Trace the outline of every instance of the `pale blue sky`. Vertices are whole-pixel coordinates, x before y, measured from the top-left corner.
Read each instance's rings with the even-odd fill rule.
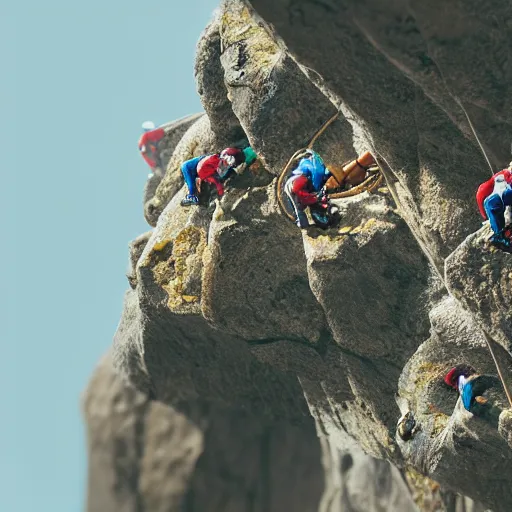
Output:
[[[126,282],[127,243],[148,228],[142,215],[142,189],[149,169],[136,151],[141,122],[150,118],[158,124],[201,110],[193,78],[193,61],[196,41],[219,1],[215,0],[155,0],[148,2],[91,0],[82,3],[71,0],[20,0],[0,3],[0,135],[2,140],[0,206],[3,237],[1,264],[0,452],[0,512],[73,512],[83,510],[86,478],[85,440],[79,404],[80,396],[98,359],[108,348],[119,319]]]

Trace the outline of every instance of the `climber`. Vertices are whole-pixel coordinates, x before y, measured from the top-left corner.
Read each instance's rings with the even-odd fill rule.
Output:
[[[143,133],[139,140],[138,146],[142,156],[148,164],[152,171],[161,165],[159,160],[158,151],[158,145],[161,140],[166,134],[166,130],[162,127],[156,128],[152,121],[147,121],[142,124]]]
[[[497,173],[491,178],[479,186],[476,196],[477,203],[481,214],[484,219],[489,218],[490,224],[494,234],[489,239],[492,243],[501,245],[507,248],[512,247],[512,242],[506,231],[505,220],[505,213],[506,207],[512,206],[512,161],[507,168]]]
[[[305,211],[309,206],[315,224],[321,227],[326,227],[330,224],[328,199],[323,188],[326,182],[331,175],[320,156],[315,152],[308,149],[305,156],[301,159],[297,167],[285,184],[285,192],[289,199],[293,207],[295,213],[297,225],[301,228],[307,228],[309,224]]]
[[[444,378],[445,384],[457,390],[461,397],[465,409],[469,411],[475,403],[482,405],[486,404],[488,400],[482,395],[486,390],[499,384],[497,377],[490,375],[479,375],[471,366],[462,364],[451,369]]]
[[[226,148],[221,152],[220,157],[225,160],[228,165],[233,168],[237,167],[245,163],[248,168],[255,160],[256,160],[257,156],[253,149],[249,146],[243,149],[237,148]]]
[[[226,148],[220,154],[216,154],[197,157],[189,160],[183,163],[181,168],[188,191],[186,198],[181,201],[181,206],[198,205],[199,203],[198,192],[196,184],[196,179],[215,185],[219,197],[223,197],[224,191],[222,183],[229,178],[238,166],[248,161],[253,162],[256,156],[253,150],[249,148],[243,150],[236,148]]]

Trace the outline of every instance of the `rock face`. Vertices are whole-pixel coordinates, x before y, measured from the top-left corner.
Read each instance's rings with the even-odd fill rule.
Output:
[[[403,511],[512,510],[512,424],[510,406],[488,347],[492,348],[508,389],[512,389],[511,255],[488,248],[489,227],[481,227],[474,199],[475,188],[490,174],[473,132],[477,133],[493,165],[506,163],[509,148],[506,80],[510,72],[505,51],[512,12],[503,1],[484,8],[475,2],[443,3],[354,1],[225,0],[200,38],[196,58],[196,81],[205,114],[178,121],[168,140],[166,171],[147,186],[144,214],[153,229],[130,243],[129,288],[111,352],[102,360],[84,396],[84,410],[88,425],[90,468],[88,510],[279,512]],[[339,107],[342,113],[314,145],[329,165],[338,165],[367,149],[375,155],[386,180],[380,189],[335,201],[342,220],[329,230],[299,229],[279,211],[275,181],[292,154],[306,144]],[[182,208],[179,203],[186,193],[179,167],[185,159],[249,142],[260,158],[228,181],[225,196],[200,207]],[[494,383],[484,394],[487,402],[464,409],[457,392],[443,383],[446,371],[463,362]],[[409,410],[417,422],[410,440],[404,441],[397,431],[398,418]]]

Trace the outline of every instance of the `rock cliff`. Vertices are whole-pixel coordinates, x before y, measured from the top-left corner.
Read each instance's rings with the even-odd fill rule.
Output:
[[[511,129],[507,106],[512,8],[500,0],[485,6],[468,0],[454,3],[393,0],[385,5],[374,0],[225,0],[199,40],[195,68],[198,91],[206,113],[177,121],[164,145],[165,172],[149,179],[144,198],[144,214],[152,229],[130,243],[129,289],[111,351],[99,365],[84,396],[90,455],[88,510],[309,512],[466,510],[504,512],[512,509],[512,420],[506,393],[500,382],[485,394],[489,401],[466,412],[455,391],[442,383],[445,372],[457,363],[469,364],[482,374],[498,373],[489,346],[510,390],[512,353],[512,255],[488,249],[489,226],[481,226],[474,199],[475,188],[491,173],[474,135],[475,131],[494,167],[508,163]],[[379,189],[335,201],[341,213],[339,224],[325,232],[313,227],[301,231],[280,212],[275,183],[291,155],[306,144],[337,110],[343,112],[314,145],[329,165],[338,165],[369,149],[375,156],[386,181]],[[260,156],[257,162],[229,181],[226,195],[204,207],[182,208],[179,203],[185,194],[180,169],[181,161],[231,145],[249,143]],[[408,409],[418,422],[412,439],[405,441],[396,433],[397,419]]]

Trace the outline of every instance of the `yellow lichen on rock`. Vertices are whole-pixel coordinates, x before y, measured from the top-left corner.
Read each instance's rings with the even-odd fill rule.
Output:
[[[431,437],[435,437],[443,432],[449,420],[449,416],[441,412],[438,412],[434,414],[433,413],[434,421],[433,427],[431,433]]]
[[[167,306],[174,311],[178,311],[184,307],[192,306],[200,301],[200,292],[202,257],[203,252],[206,246],[206,233],[204,229],[192,225],[180,230],[174,239],[166,238],[155,243],[144,261],[139,267],[151,269],[152,277],[155,283],[163,289],[168,295]]]
[[[155,251],[162,251],[170,242],[170,240],[162,240],[154,244],[153,249]]]
[[[171,257],[171,262],[174,268],[174,276],[171,282],[163,288],[167,291],[169,297],[168,304],[169,308],[174,309],[184,304],[191,304],[199,301],[199,296],[188,293],[187,284],[188,279],[202,259],[202,254],[206,245],[206,234],[204,230],[195,226],[188,226],[179,233],[174,241],[173,249]]]
[[[437,363],[425,362],[420,365],[417,370],[417,374],[415,380],[415,384],[418,388],[422,388],[426,386],[432,382],[441,378],[445,369],[445,366]]]

